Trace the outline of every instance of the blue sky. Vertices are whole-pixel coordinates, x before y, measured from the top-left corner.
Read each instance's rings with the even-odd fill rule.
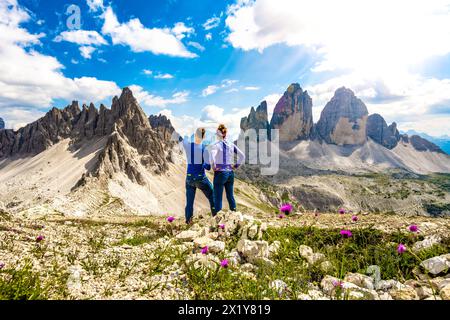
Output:
[[[365,101],[371,113],[378,112],[389,122],[396,121],[402,131],[412,129],[437,136],[450,133],[450,0],[410,1],[395,1],[319,0],[314,2],[297,0],[240,0],[218,1],[204,0],[112,1],[90,0],[57,1],[43,0],[0,0],[0,77],[0,117],[5,118],[8,127],[17,128],[38,118],[52,106],[63,107],[74,99],[83,102],[110,105],[112,96],[120,93],[120,88],[130,86],[147,114],[163,113],[170,117],[179,131],[186,133],[201,124],[213,128],[217,122],[224,122],[237,133],[240,118],[265,99],[271,109],[290,83],[297,82],[311,93],[314,106],[314,122],[318,121],[321,110],[337,88],[344,86],[351,88]],[[79,9],[80,25],[70,24],[73,11],[67,14],[74,4]]]

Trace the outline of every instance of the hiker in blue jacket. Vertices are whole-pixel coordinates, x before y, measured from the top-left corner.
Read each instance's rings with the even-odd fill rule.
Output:
[[[214,194],[212,185],[205,173],[205,169],[210,171],[211,167],[209,157],[209,153],[206,147],[203,143],[205,137],[206,131],[204,128],[198,128],[194,136],[194,142],[190,142],[189,139],[179,137],[179,141],[182,142],[186,154],[187,162],[186,193],[186,199],[185,216],[187,224],[191,224],[193,217],[193,207],[197,188],[200,189],[209,201],[213,217],[216,212],[214,202]]]

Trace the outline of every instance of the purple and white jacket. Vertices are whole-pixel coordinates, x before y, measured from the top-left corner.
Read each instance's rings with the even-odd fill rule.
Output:
[[[235,144],[224,139],[215,143],[211,147],[210,158],[212,166],[214,171],[233,171],[233,169],[237,169],[245,160],[245,155]],[[235,155],[237,155],[237,160],[235,163]]]

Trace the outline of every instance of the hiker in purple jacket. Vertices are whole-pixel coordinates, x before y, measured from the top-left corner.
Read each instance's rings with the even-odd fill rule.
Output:
[[[227,128],[222,124],[218,127],[217,134],[219,141],[212,145],[211,150],[211,162],[214,173],[214,179],[213,183],[214,187],[214,200],[216,213],[222,210],[222,202],[223,192],[225,188],[226,195],[229,205],[230,211],[236,211],[236,202],[234,196],[234,170],[238,168],[245,160],[245,155],[235,144],[227,140]],[[237,155],[237,161],[235,164],[235,155]]]

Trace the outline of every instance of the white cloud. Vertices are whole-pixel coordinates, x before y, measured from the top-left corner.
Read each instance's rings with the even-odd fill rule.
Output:
[[[183,22],[179,22],[175,24],[175,25],[171,30],[178,40],[180,40],[191,34],[195,32],[195,30],[191,27],[187,27]]]
[[[209,19],[202,25],[205,30],[209,30],[215,28],[219,26],[221,19],[218,17],[213,17]]]
[[[212,40],[212,33],[207,33],[205,36],[205,40],[208,41]]]
[[[221,83],[220,85],[210,85],[203,90],[202,92],[202,96],[205,97],[213,94],[217,92],[218,90],[230,87],[236,83],[238,82],[238,80],[224,79]],[[229,90],[226,92],[230,92],[230,90]]]
[[[260,87],[252,86],[251,86],[244,87],[244,90],[251,91],[255,91],[260,90]]]
[[[312,71],[316,73],[326,71],[339,70],[339,76],[333,75],[319,84],[310,86],[314,105],[314,118],[317,122],[321,109],[339,87],[344,86],[351,88],[365,101],[370,111],[380,113],[389,121],[396,121],[400,124],[408,122],[417,124],[426,117],[437,118],[433,113],[434,106],[449,105],[449,79],[438,79],[411,72],[413,66],[417,66],[427,59],[450,54],[450,0],[431,0],[426,2],[419,0],[400,0],[394,1],[384,0],[370,1],[348,0],[339,1],[329,0],[306,1],[292,0],[282,0],[275,2],[268,0],[240,0],[228,8],[226,24],[230,32],[226,40],[234,47],[244,50],[263,50],[276,44],[284,44],[288,46],[305,46],[317,54],[318,60]],[[440,127],[440,131],[449,131],[449,125]]]
[[[408,129],[415,122],[417,127],[422,127],[421,121],[426,118],[439,120],[442,116],[437,115],[439,107],[450,105],[450,79],[440,79],[428,78],[417,75],[412,75],[408,73],[398,74],[396,78],[372,79],[356,72],[349,74],[330,79],[322,83],[306,87],[313,100],[314,106],[313,111],[315,123],[319,119],[321,110],[334,94],[334,91],[341,86],[345,86],[352,89],[358,97],[364,101],[368,108],[370,113],[379,113],[389,122],[397,122],[400,126],[404,123],[408,123]],[[421,131],[426,132],[436,131],[440,130],[442,134],[450,133],[450,128],[448,125],[444,126],[438,126],[441,121],[437,121],[435,126]]]
[[[193,28],[188,28],[182,23],[176,23],[173,29],[165,28],[146,28],[137,18],[132,19],[125,23],[119,23],[117,17],[110,6],[103,14],[104,22],[102,29],[102,34],[110,36],[114,45],[125,45],[130,47],[133,52],[150,52],[157,55],[167,55],[176,57],[193,58],[198,56],[187,50],[180,39],[193,32]]]
[[[95,47],[89,46],[83,46],[79,48],[81,56],[86,59],[90,59],[92,58],[92,54],[96,49]]]
[[[214,85],[210,85],[202,91],[202,96],[205,97],[210,95],[216,93],[219,88],[219,86]]]
[[[100,10],[104,10],[104,7],[103,0],[87,0],[87,4],[89,8],[89,11],[94,12],[96,12]]]
[[[282,94],[274,93],[275,94],[266,95],[268,96],[264,97],[263,101],[266,101],[268,110],[268,118],[269,122],[270,122],[276,105],[281,98],[282,96]]]
[[[107,41],[96,31],[84,30],[75,30],[71,31],[65,31],[56,37],[55,37],[54,41],[57,42],[65,41],[82,45],[108,45]]]
[[[141,72],[146,75],[148,76],[152,76],[156,79],[172,79],[175,77],[171,74],[167,73],[161,73],[159,72],[155,74],[152,70],[145,69]]]
[[[261,51],[273,45],[283,43],[289,46],[303,45],[314,49],[324,57],[317,66],[317,70],[331,70],[337,68],[351,68],[379,74],[410,65],[432,56],[443,55],[450,52],[450,0],[431,0],[425,2],[421,0],[373,0],[369,1],[351,0],[336,1],[332,0],[301,1],[297,0],[281,0],[277,1],[265,0],[239,0],[236,4],[229,7],[225,25],[230,29],[228,40],[235,48],[246,50],[256,49]]]
[[[174,93],[171,98],[164,98],[160,96],[153,95],[140,86],[133,85],[129,87],[132,90],[133,94],[141,105],[148,107],[152,107],[165,108],[171,105],[184,103],[188,101],[189,91],[182,91]]]
[[[156,79],[173,79],[174,77],[173,75],[166,73],[164,74],[158,74],[153,77]]]
[[[65,77],[62,71],[64,67],[55,57],[42,54],[34,49],[34,45],[40,45],[39,39],[42,35],[31,34],[19,24],[29,21],[30,17],[25,9],[19,6],[15,0],[0,0],[0,71],[0,85],[2,89],[0,93],[0,114],[5,110],[27,110],[26,113],[17,113],[12,122],[7,116],[5,120],[14,125],[31,121],[33,116],[38,116],[43,108],[47,108],[52,105],[55,99],[69,100],[76,99],[85,102],[98,102],[120,93],[120,88],[112,81],[102,81],[95,78],[83,77],[74,79]]]
[[[7,119],[6,124],[6,128],[16,130],[22,127],[31,122],[32,122],[46,114],[42,111],[37,109],[32,108],[10,107],[1,107],[1,114],[4,119]]]
[[[191,41],[186,44],[190,46],[191,46],[203,52],[205,49],[205,47],[200,44],[201,43]]]
[[[238,137],[240,130],[240,122],[241,118],[247,116],[249,112],[249,108],[233,108],[229,114],[222,108],[215,105],[208,105],[203,108],[201,113],[200,118],[186,115],[179,116],[175,116],[171,110],[165,109],[160,112],[160,114],[166,115],[171,121],[176,130],[182,135],[191,135],[199,127],[204,127],[211,132],[215,132],[219,124],[224,124],[227,126],[229,134],[229,138],[233,140]]]

